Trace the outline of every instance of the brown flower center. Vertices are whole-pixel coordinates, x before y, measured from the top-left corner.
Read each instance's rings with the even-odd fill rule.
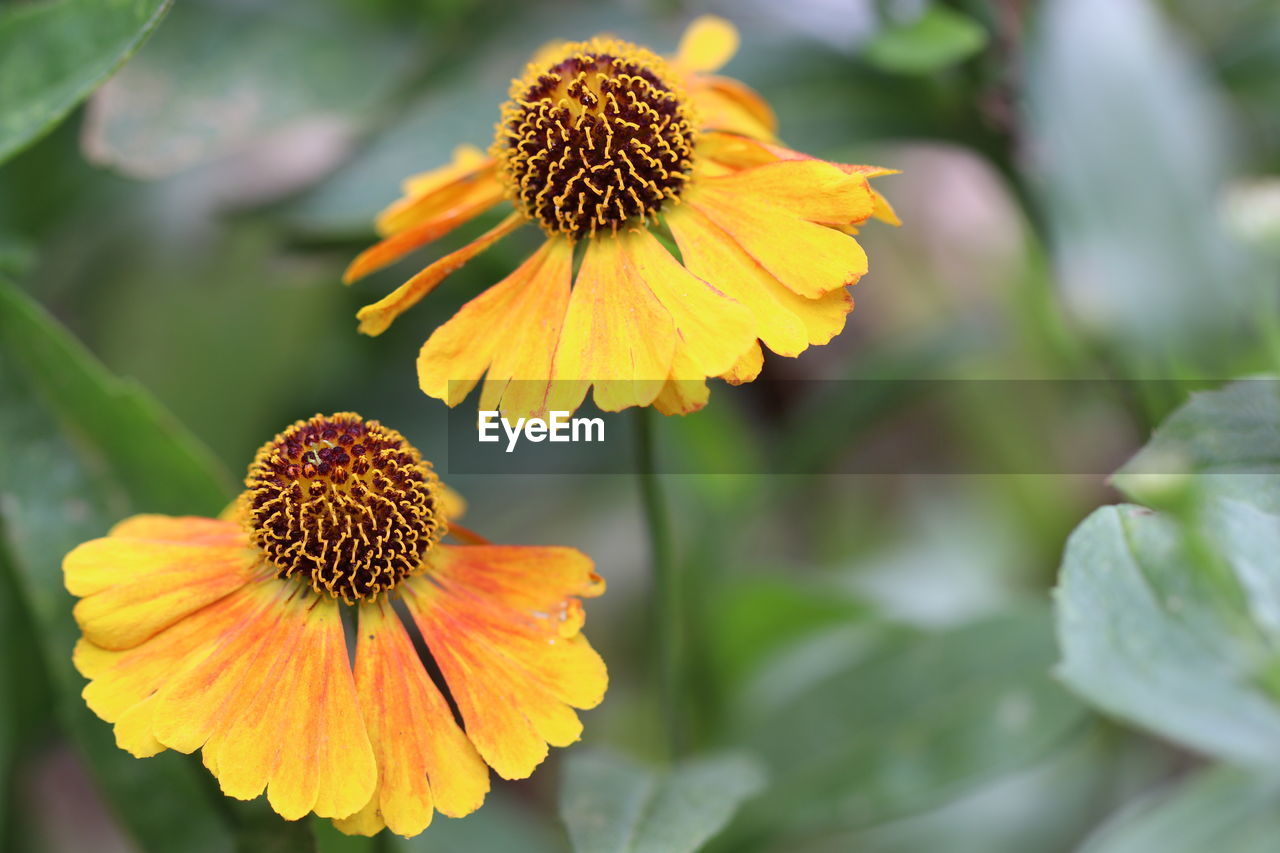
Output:
[[[281,578],[304,577],[315,590],[350,602],[376,597],[420,570],[427,554],[448,528],[439,501],[439,481],[430,467],[399,433],[349,412],[297,422],[260,449],[246,477],[251,536]]]
[[[605,227],[613,231],[627,221],[652,217],[667,199],[678,197],[692,168],[694,124],[687,100],[661,59],[645,49],[620,41],[597,39],[565,46],[562,59],[546,67],[531,66],[524,78],[513,83],[510,100],[504,107],[493,150],[515,202],[549,234],[562,233],[575,240]]]

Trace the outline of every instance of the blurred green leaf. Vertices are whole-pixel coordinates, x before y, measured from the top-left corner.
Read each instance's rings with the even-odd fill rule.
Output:
[[[920,75],[936,73],[961,62],[980,52],[987,44],[987,33],[979,23],[964,13],[936,4],[931,4],[918,16],[907,22],[893,23],[882,29],[864,45],[862,55],[867,62],[880,69],[891,73]]]
[[[743,755],[730,754],[686,760],[665,771],[648,768],[615,754],[578,750],[566,758],[559,809],[576,853],[683,853],[696,850],[726,825],[741,804],[762,790],[765,778],[757,762]]]
[[[1150,441],[1113,476],[1113,483],[1137,501],[1162,507],[1186,497],[1188,489],[1203,495],[1222,495],[1246,500],[1269,512],[1280,512],[1280,382],[1273,378],[1240,380],[1217,390],[1196,393],[1156,429]]]
[[[60,565],[63,555],[78,543],[99,535],[126,510],[128,498],[96,460],[87,459],[61,429],[59,419],[46,409],[31,381],[19,372],[17,360],[7,352],[0,360],[0,437],[6,452],[0,455],[0,522],[14,563],[22,598],[38,631],[25,642],[28,653],[40,655],[53,680],[57,698],[53,711],[80,749],[119,818],[144,849],[224,853],[233,847],[228,824],[206,797],[205,771],[186,757],[169,752],[146,760],[137,760],[117,747],[110,727],[89,711],[79,696],[84,681],[71,665],[71,650],[79,634],[71,615],[72,600],[63,587]],[[9,321],[11,301],[0,314]],[[7,348],[11,335],[0,336]]]
[[[1052,680],[1048,671],[1055,655],[1047,611],[1029,607],[951,630],[930,633],[882,629],[879,635],[823,633],[760,671],[754,688],[739,704],[753,710],[747,723],[749,740],[768,761],[773,782],[770,797],[755,810],[760,820],[823,831],[873,825],[938,804],[991,778],[1035,762],[1085,720],[1085,710]]]
[[[1265,853],[1275,850],[1280,831],[1280,780],[1275,777],[1255,777],[1233,769],[1213,768],[1201,772],[1166,790],[1146,798],[1120,814],[1091,837],[1080,849],[1080,853],[1201,853],[1211,849],[1222,853]]]
[[[55,0],[48,2],[10,4],[0,12],[0,126],[0,163],[39,138],[96,88],[139,47],[167,12],[172,0]]]
[[[111,376],[93,356],[49,315],[14,286],[0,278],[0,354],[22,369],[43,400],[55,411],[67,436],[96,468],[110,472],[115,483],[122,487],[137,508],[155,512],[217,514],[231,495],[230,482],[207,451],[186,433],[178,423],[136,384]]]
[[[477,851],[496,851],[517,850],[521,853],[558,853],[564,849],[565,844],[550,815],[543,818],[544,809],[532,808],[514,795],[512,789],[500,785],[490,792],[483,806],[477,811],[461,819],[450,818],[437,814],[428,828],[421,834],[411,839],[389,838],[390,848],[405,853],[473,853]],[[330,853],[323,848],[320,853]]]
[[[1071,688],[1098,707],[1200,751],[1242,763],[1275,766],[1280,751],[1280,518],[1240,501],[1220,499],[1204,509],[1203,517],[1189,523],[1133,505],[1100,508],[1078,527],[1068,542],[1056,597],[1059,640],[1062,656],[1058,674]]]
[[[329,168],[361,125],[370,119],[410,68],[408,33],[380,28],[361,15],[335,5],[294,2],[263,4],[215,3],[192,0],[176,8],[162,33],[95,98],[84,141],[90,158],[138,177],[159,178],[236,152],[290,128],[300,131],[258,181],[278,179],[283,171],[300,168],[313,159],[316,172]]]
[[[1245,261],[1226,238],[1219,197],[1228,170],[1227,119],[1218,92],[1161,15],[1159,5],[1145,0],[1050,0],[1037,16],[1037,33],[1028,53],[1027,109],[1030,150],[1036,155],[1028,164],[1028,181],[1041,191],[1063,298],[1079,324],[1142,367],[1196,366],[1209,371],[1248,338],[1235,333],[1248,319],[1260,291],[1251,289]]]

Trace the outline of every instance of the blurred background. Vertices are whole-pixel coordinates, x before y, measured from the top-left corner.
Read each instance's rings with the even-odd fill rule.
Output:
[[[467,229],[348,289],[338,279],[404,176],[444,163],[458,143],[487,146],[510,79],[545,41],[610,32],[668,54],[697,13],[720,13],[742,29],[742,49],[726,69],[771,101],[787,145],[825,158],[901,169],[878,183],[906,224],[863,229],[872,271],[855,288],[857,307],[841,337],[794,360],[770,358],[755,384],[715,388],[704,412],[659,422],[659,450],[674,457],[759,461],[760,474],[666,476],[686,617],[678,638],[690,667],[683,711],[695,773],[728,773],[681,841],[594,849],[575,828],[575,792],[604,772],[640,786],[689,782],[674,771],[644,769],[661,754],[648,607],[648,548],[634,475],[444,475],[471,503],[467,524],[497,542],[575,545],[594,557],[610,591],[588,605],[587,634],[609,663],[612,687],[602,707],[586,713],[584,744],[556,752],[530,781],[501,785],[473,817],[438,821],[416,840],[349,841],[316,821],[270,849],[375,850],[693,849],[764,851],[1037,851],[1154,849],[1116,823],[1204,766],[1192,751],[1101,715],[1059,683],[1050,597],[1067,535],[1095,507],[1120,500],[1103,475],[1128,459],[1189,390],[1280,366],[1280,6],[1270,0],[766,0],[495,3],[478,0],[182,0],[126,64],[50,130],[19,139],[33,64],[14,70],[30,22],[40,15],[70,57],[130,14],[113,55],[77,83],[86,93],[149,30],[161,2],[8,1],[0,4],[0,69],[28,81],[0,78],[0,263],[7,290],[0,339],[0,849],[17,851],[256,850],[252,826],[276,839],[270,817],[221,801],[198,762],[170,754],[139,762],[114,749],[108,727],[84,711],[69,656],[75,633],[58,567],[63,553],[133,511],[216,513],[259,445],[290,422],[317,412],[355,410],[400,429],[432,459],[446,457],[445,408],[418,393],[413,358],[429,331],[525,257],[538,237],[526,232],[481,256],[376,340],[355,334],[354,312],[471,235]],[[919,380],[1034,380],[1064,418],[1032,429],[1011,404],[921,406]],[[849,475],[842,459],[871,445],[909,456],[944,456],[985,475]],[[1114,394],[1091,394],[1077,379],[1125,380]],[[56,94],[69,110],[77,99],[69,82]],[[42,69],[76,76],[45,53]]]

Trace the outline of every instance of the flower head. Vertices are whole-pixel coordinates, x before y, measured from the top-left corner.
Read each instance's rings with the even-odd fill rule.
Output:
[[[776,143],[774,115],[760,97],[739,82],[712,74],[737,51],[737,31],[718,18],[695,21],[670,62],[639,46],[604,37],[544,47],[512,86],[489,154],[461,147],[451,165],[406,180],[403,197],[381,214],[376,225],[385,239],[355,258],[344,278],[349,284],[506,201],[514,210],[477,239],[426,267],[387,297],[359,311],[360,330],[374,336],[466,262],[524,224],[537,223],[547,239],[531,257],[433,332],[418,355],[419,383],[424,392],[455,406],[485,377],[480,407],[521,416],[576,409],[593,385],[595,403],[605,411],[653,404],[666,413],[693,411],[706,403],[708,376],[736,383],[753,380],[762,366],[761,343],[779,355],[794,356],[839,334],[853,304],[846,289],[867,271],[866,256],[851,235],[871,216],[897,224],[893,211],[867,180],[890,170],[816,160]]]
[[[118,745],[137,756],[198,750],[228,796],[249,800],[265,792],[273,809],[290,820],[315,812],[348,833],[373,834],[385,826],[407,837],[423,831],[435,811],[458,817],[479,808],[488,789],[488,767],[507,779],[527,777],[553,746],[569,745],[582,731],[575,709],[598,705],[608,682],[603,663],[580,633],[584,618],[580,600],[604,591],[589,559],[571,548],[449,544],[442,540],[462,505],[399,433],[351,413],[300,421],[263,447],[250,467],[245,491],[224,519],[137,516],[120,523],[105,537],[78,546],[63,561],[67,588],[80,599],[74,613],[84,635],[75,649],[75,664],[90,681],[83,694],[92,711],[114,725]],[[354,605],[357,637],[351,664],[341,612],[343,605]],[[438,687],[420,659],[408,626],[417,632],[443,678]]]

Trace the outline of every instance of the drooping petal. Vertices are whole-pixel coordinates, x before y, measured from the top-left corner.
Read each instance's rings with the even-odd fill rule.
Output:
[[[736,54],[739,44],[738,31],[729,21],[714,15],[703,15],[691,22],[681,39],[675,59],[677,66],[689,72],[711,72],[719,70]]]
[[[501,185],[495,178],[467,188],[465,193],[460,191],[454,203],[399,230],[359,254],[346,269],[343,276],[344,283],[350,284],[401,259],[411,252],[436,240],[495,206],[504,197]]]
[[[379,235],[389,235],[425,219],[452,205],[452,199],[460,184],[463,188],[483,183],[492,178],[495,160],[473,145],[462,144],[455,148],[452,160],[448,165],[410,176],[402,181],[401,188],[404,197],[391,204],[377,216],[376,225]]]
[[[544,416],[546,409],[546,397],[555,351],[560,338],[570,297],[573,260],[573,245],[565,239],[548,240],[542,266],[526,285],[511,299],[509,317],[489,334],[501,335],[502,343],[495,351],[481,395],[480,409],[500,410],[508,417]]]
[[[480,807],[489,788],[488,768],[455,721],[452,711],[424,669],[405,629],[385,599],[359,608],[359,637],[356,654],[356,685],[378,767],[378,785],[370,802],[358,814],[334,824],[348,834],[373,835],[384,826],[407,838],[418,834],[430,824],[434,810],[458,818]]]
[[[568,547],[441,546],[430,570],[405,584],[405,601],[447,683],[463,719],[467,736],[487,763],[503,778],[526,778],[547,754],[548,745],[564,746],[578,739],[582,726],[574,710],[594,707],[602,700],[608,681],[603,662],[580,633],[584,617],[579,597],[600,595],[604,586],[587,557]]]
[[[691,205],[684,205],[672,211],[666,219],[679,247],[685,266],[698,277],[709,282],[745,306],[753,315],[755,333],[771,350],[785,356],[795,356],[812,344],[824,344],[841,331],[853,303],[846,290],[839,288],[814,299],[804,297],[785,286],[755,260],[732,238]]]
[[[87,640],[105,649],[130,649],[190,614],[240,588],[258,575],[258,560],[242,531],[229,524],[205,520],[163,519],[153,516],[132,520],[114,529],[111,536],[81,544],[63,559],[64,583],[70,592],[81,599],[72,611]],[[132,538],[138,534],[170,538]]]
[[[510,346],[511,337],[526,320],[523,309],[527,306],[542,310],[542,321],[550,323],[559,302],[561,316],[568,298],[564,266],[572,263],[572,248],[565,239],[550,239],[507,277],[467,303],[451,318],[435,330],[421,348],[417,364],[420,388],[427,394],[454,406],[466,397],[495,359]],[[526,368],[531,378],[538,378],[538,369],[544,379],[549,375],[551,357],[558,335],[540,342],[530,329],[520,334],[527,347],[524,351],[535,362]]]
[[[402,313],[415,304],[434,289],[438,284],[473,258],[527,222],[521,213],[513,213],[496,226],[467,245],[439,259],[415,275],[386,297],[359,310],[357,316],[361,333],[373,336],[380,335]]]
[[[262,608],[263,602],[252,586],[242,588],[181,620],[136,647],[122,651],[106,650],[82,638],[76,645],[73,660],[77,668],[89,681],[82,694],[90,709],[106,722],[114,723],[117,742],[122,748],[139,757],[156,754],[166,748],[152,735],[152,717],[156,692],[192,658],[202,655],[206,649],[233,633]]]
[[[588,385],[595,383],[594,401],[604,411],[615,411],[632,406],[648,406],[661,389],[671,370],[676,348],[676,333],[672,318],[636,268],[622,238],[603,235],[590,239],[570,297],[562,333],[554,359],[548,409],[575,411],[584,399]]]
[[[186,753],[202,748],[204,761],[228,796],[249,800],[266,790],[269,804],[284,818],[297,819],[312,811],[321,816],[341,818],[352,815],[370,801],[376,781],[376,766],[357,699],[339,611],[335,599],[312,596],[294,583],[274,580],[247,587],[256,602],[245,617],[213,641],[159,689],[155,698],[153,733],[161,744]]]
[[[812,299],[854,283],[867,271],[867,259],[864,251],[853,238],[837,230],[810,222],[782,206],[754,197],[716,188],[710,180],[691,188],[687,195],[687,202],[729,235],[754,260],[784,285],[800,295]]]

